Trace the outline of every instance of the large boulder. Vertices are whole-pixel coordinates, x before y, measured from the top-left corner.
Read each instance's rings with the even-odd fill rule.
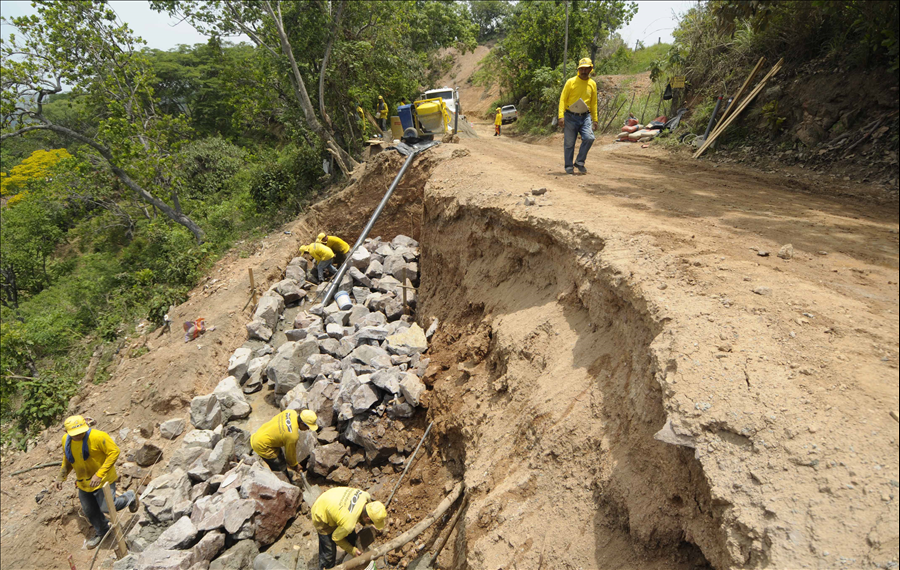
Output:
[[[390,368],[392,366],[389,354],[385,350],[375,346],[361,345],[356,348],[346,357],[357,374],[370,373],[380,369]]]
[[[184,447],[190,447],[194,446],[212,450],[221,438],[220,434],[213,430],[201,430],[197,429],[187,433],[181,442]]]
[[[189,500],[191,488],[191,483],[185,471],[177,468],[173,471],[160,476],[150,482],[142,495],[142,500],[147,513],[154,522],[163,523],[174,522],[175,506]]]
[[[426,351],[428,347],[428,343],[425,333],[418,324],[414,323],[408,329],[402,332],[386,337],[387,342],[385,347],[389,353],[400,355],[411,356],[414,354],[420,354]]]
[[[300,342],[286,342],[280,346],[266,368],[266,374],[269,381],[274,382],[276,394],[285,394],[301,382],[300,370],[310,356],[318,354],[319,350],[316,340],[308,339]]]
[[[198,396],[192,399],[191,406],[191,422],[194,427],[198,429],[212,429],[223,423],[223,414],[217,398],[214,394],[210,394],[203,396]]]
[[[246,325],[249,339],[258,339],[267,342],[271,339],[274,333],[273,329],[269,328],[264,321],[256,319]]]
[[[151,548],[139,554],[137,558],[136,569],[145,570],[189,570],[193,564],[193,553],[189,550],[171,550]]]
[[[157,540],[150,547],[165,550],[181,550],[189,548],[197,541],[198,531],[188,516],[183,516],[171,526],[163,532]]]
[[[369,265],[371,258],[371,254],[365,246],[359,246],[353,253],[350,258],[350,264],[352,268],[359,270],[365,270]]]
[[[408,403],[418,407],[421,403],[421,399],[426,390],[425,385],[416,374],[407,372],[403,374],[399,385],[400,391]]]
[[[245,347],[240,347],[233,353],[228,362],[228,374],[237,378],[239,382],[243,382],[248,375],[248,367],[253,355],[252,349]]]
[[[352,402],[352,394],[359,388],[360,384],[357,374],[353,369],[348,367],[344,369],[341,378],[340,386],[337,394],[334,399],[333,407],[334,413],[339,421],[345,421],[350,419],[354,416]]]
[[[224,548],[226,535],[222,531],[215,530],[206,533],[203,537],[192,549],[194,563],[208,563],[218,555],[220,551]]]
[[[307,291],[300,287],[298,280],[290,279],[285,279],[273,285],[271,289],[278,293],[282,297],[285,304],[293,304],[299,302],[307,295]]]
[[[373,259],[365,270],[364,274],[371,279],[380,279],[384,274],[384,269],[382,264],[379,260]]]
[[[182,418],[176,418],[162,422],[159,426],[160,435],[165,439],[171,440],[176,438],[184,432],[186,421]]]
[[[300,370],[300,376],[305,381],[313,381],[320,375],[326,375],[341,370],[341,363],[337,359],[330,355],[326,354],[315,354],[308,357],[305,363]]]
[[[219,382],[213,392],[218,399],[223,412],[224,419],[226,422],[232,419],[240,419],[248,417],[251,412],[251,406],[247,401],[236,377],[229,376]]]
[[[371,375],[370,383],[394,395],[398,395],[400,392],[400,379],[401,373],[399,369],[393,367],[377,371]]]
[[[255,540],[262,545],[268,545],[275,541],[283,530],[287,522],[295,516],[300,502],[300,489],[292,485],[282,482],[267,468],[256,462],[250,469],[248,474],[243,479],[240,489],[240,496],[245,499],[256,499],[258,507],[258,514],[254,518],[256,523]]]
[[[372,281],[362,270],[355,267],[351,267],[348,271],[348,275],[352,278],[355,283],[363,287],[371,288],[372,284]]]
[[[412,238],[401,234],[396,236],[391,242],[391,245],[395,248],[405,247],[410,248],[419,248],[419,242]]]
[[[250,454],[251,451],[250,442],[251,433],[234,425],[228,425],[223,432],[223,437],[233,440],[233,446],[232,457],[239,458],[245,454]]]
[[[182,443],[182,446],[176,449],[172,454],[166,469],[171,472],[176,469],[180,469],[186,472],[195,464],[198,459],[205,460],[205,456],[207,456],[212,450],[199,446],[187,446]]]
[[[308,394],[308,407],[317,414],[320,425],[324,427],[332,425],[334,412],[333,407],[335,398],[339,390],[340,385],[329,380],[317,380],[311,387]]]
[[[404,259],[402,255],[395,254],[386,257],[383,265],[384,275],[393,277],[397,282],[397,284],[404,282],[408,276],[408,268],[406,260]]]
[[[293,409],[299,412],[300,411],[308,408],[308,404],[309,398],[308,391],[303,384],[298,384],[284,395],[280,401],[280,406],[281,410]]]
[[[272,291],[268,291],[260,297],[252,319],[254,321],[262,321],[268,329],[274,330],[277,325],[279,317],[285,309],[284,299],[278,294]]]
[[[309,261],[302,257],[294,257],[289,263],[285,270],[285,279],[291,279],[302,284],[304,284],[306,272],[309,266]]]
[[[253,540],[241,540],[223,553],[217,558],[211,561],[209,566],[209,570],[244,570],[252,568],[252,562],[260,552],[257,543]]]
[[[352,418],[353,416],[367,412],[381,400],[381,396],[375,386],[369,383],[359,385],[350,397],[350,414],[346,413],[341,407],[338,418],[341,420],[346,420]]]
[[[146,467],[152,466],[159,460],[162,455],[162,450],[154,444],[143,439],[139,448],[134,453],[134,460],[139,466]]]
[[[234,439],[227,437],[223,437],[215,446],[211,453],[206,461],[206,465],[212,475],[217,475],[223,473],[233,455],[235,447]]]
[[[319,446],[315,448],[309,458],[308,466],[311,471],[324,477],[339,466],[344,457],[348,454],[347,448],[338,441],[333,443]]]

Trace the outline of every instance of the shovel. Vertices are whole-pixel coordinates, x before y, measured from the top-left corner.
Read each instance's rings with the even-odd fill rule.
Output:
[[[319,486],[313,486],[308,483],[304,473],[300,470],[299,474],[301,479],[302,499],[311,509],[316,499],[322,494],[322,492]],[[291,484],[297,486],[291,475],[289,470],[285,468],[284,473]]]

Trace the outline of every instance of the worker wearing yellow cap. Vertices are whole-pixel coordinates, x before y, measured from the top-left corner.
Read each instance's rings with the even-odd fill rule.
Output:
[[[494,119],[495,131],[495,136],[500,136],[501,134],[502,116],[502,112],[500,106],[496,110],[495,121]]]
[[[388,130],[388,123],[387,123],[389,111],[387,104],[384,100],[383,96],[379,96],[378,101],[376,108],[376,115],[379,119],[380,124],[382,132],[382,134]]]
[[[275,472],[286,471],[287,466],[299,472],[300,468],[296,450],[301,432],[309,430],[314,432],[318,430],[316,413],[310,410],[304,410],[299,413],[295,410],[289,409],[276,415],[252,434],[250,439],[251,449]]]
[[[335,255],[332,249],[322,243],[314,242],[300,247],[298,251],[302,254],[307,254],[311,256],[315,263],[319,282],[324,281],[326,272],[330,274],[334,272],[333,262]]]
[[[590,76],[593,66],[590,58],[583,58],[579,62],[576,76],[568,80],[563,88],[558,107],[558,126],[564,130],[564,166],[567,174],[573,174],[576,168],[580,174],[586,174],[585,162],[588,153],[595,139],[593,132],[598,128],[597,103],[597,86],[595,82]],[[573,160],[575,143],[578,135],[582,136],[577,158]]]
[[[347,242],[336,236],[332,235],[328,235],[324,233],[320,233],[317,237],[317,242],[325,245],[333,251],[334,255],[333,262],[333,266],[340,267],[345,262],[347,253],[349,253],[350,247]]]
[[[355,530],[357,522],[363,525],[372,524],[378,531],[384,528],[387,515],[385,505],[378,501],[372,501],[369,494],[359,489],[348,487],[336,487],[325,492],[316,500],[311,509],[311,517],[313,525],[319,536],[319,552],[318,569],[322,570],[334,567],[336,554],[336,544],[353,557],[363,554],[356,545],[356,534]]]
[[[131,512],[136,512],[139,504],[134,492],[130,490],[115,498],[115,483],[118,477],[114,466],[121,451],[108,434],[97,429],[90,428],[83,416],[71,416],[64,421],[65,434],[62,439],[64,454],[58,481],[57,488],[66,480],[70,472],[74,469],[80,502],[85,515],[95,530],[95,536],[85,543],[85,547],[89,549],[96,548],[110,529],[104,513],[109,513],[102,487],[108,482],[114,498],[114,506],[117,511],[128,507]]]

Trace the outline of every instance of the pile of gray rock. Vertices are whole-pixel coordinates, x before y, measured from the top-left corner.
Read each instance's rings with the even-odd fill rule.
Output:
[[[422,381],[429,360],[423,356],[436,323],[425,333],[406,312],[416,305],[414,291],[407,288],[405,308],[402,284],[412,287],[418,280],[418,242],[403,235],[386,244],[377,238],[369,240],[351,256],[351,268],[339,287],[355,299],[351,308],[341,311],[334,302],[325,307],[313,301],[324,296],[325,285],[312,285],[310,269],[301,257],[293,259],[286,270],[286,277],[261,296],[252,321],[247,327],[250,339],[230,357],[227,375],[209,395],[193,398],[190,419],[194,429],[185,433],[180,446],[170,457],[164,474],[151,481],[142,494],[143,508],[137,524],[126,537],[131,554],[114,564],[115,570],[219,570],[277,564],[258,549],[274,542],[300,508],[300,489],[280,479],[250,453],[250,433],[228,422],[248,417],[252,408],[245,395],[266,388],[272,390],[282,409],[311,409],[318,415],[319,433],[304,432],[298,445],[298,458],[309,471],[337,484],[347,484],[359,463],[402,465],[415,441],[396,433],[423,403],[426,387]],[[185,429],[184,420],[174,419],[160,424],[160,435],[171,440],[180,436]]]

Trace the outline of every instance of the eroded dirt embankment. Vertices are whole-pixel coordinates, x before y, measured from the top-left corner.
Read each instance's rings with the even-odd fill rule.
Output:
[[[436,315],[446,324],[437,341],[461,356],[461,364],[449,361],[437,381],[431,408],[445,456],[465,464],[465,480],[471,496],[460,552],[459,568],[538,567],[542,558],[551,567],[597,567],[692,568],[705,559],[698,549],[685,543],[690,536],[713,560],[726,561],[721,511],[714,507],[700,466],[690,449],[661,443],[652,437],[666,421],[660,377],[665,376],[666,354],[652,345],[664,327],[618,268],[604,259],[603,240],[563,224],[536,226],[500,210],[463,207],[452,198],[428,195],[422,240],[422,316]]]

